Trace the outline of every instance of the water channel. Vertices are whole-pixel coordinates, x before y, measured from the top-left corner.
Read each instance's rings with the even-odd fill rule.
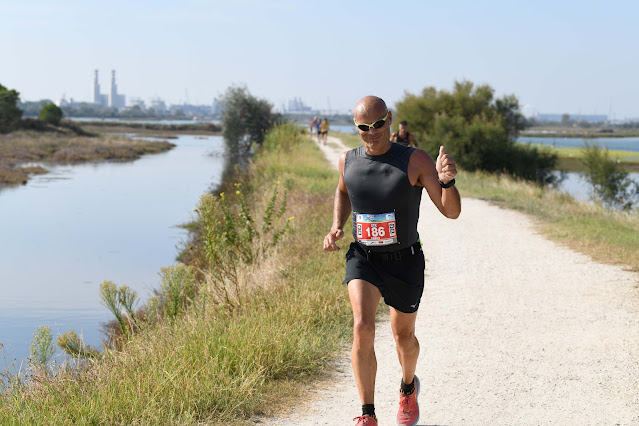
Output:
[[[0,369],[5,368],[2,350],[8,362],[26,359],[34,330],[43,325],[50,326],[55,339],[57,335],[75,329],[88,344],[100,347],[103,336],[99,325],[113,317],[99,302],[99,286],[105,280],[112,280],[119,286],[125,284],[136,290],[144,302],[160,285],[159,268],[174,264],[179,245],[185,241],[187,232],[178,226],[195,218],[194,210],[201,195],[219,184],[224,164],[224,145],[221,137],[184,135],[170,141],[177,146],[166,153],[145,156],[133,162],[105,162],[71,166],[45,166],[51,173],[33,177],[27,185],[0,189],[0,344]]]
[[[585,180],[582,173],[576,172],[564,172],[563,179],[559,184],[558,189],[567,193],[574,198],[583,201],[588,201],[591,197],[591,188]],[[585,141],[583,138],[549,137],[534,137],[522,136],[517,139],[517,142],[525,144],[540,144],[559,147],[584,147]],[[639,157],[639,137],[635,137],[609,138],[594,138],[589,141],[598,143],[599,147],[622,151],[637,152]],[[630,172],[628,177],[634,181],[639,182],[639,173],[635,172]]]

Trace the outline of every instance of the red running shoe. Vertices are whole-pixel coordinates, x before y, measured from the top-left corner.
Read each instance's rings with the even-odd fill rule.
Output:
[[[372,417],[367,415],[365,416],[360,416],[353,419],[353,420],[357,420],[355,426],[378,426],[377,419],[376,417]]]
[[[417,400],[419,395],[420,385],[419,380],[416,375],[414,378],[415,388],[412,394],[409,395],[405,395],[400,392],[399,409],[397,416],[397,425],[404,426],[415,426],[419,419],[419,408]]]

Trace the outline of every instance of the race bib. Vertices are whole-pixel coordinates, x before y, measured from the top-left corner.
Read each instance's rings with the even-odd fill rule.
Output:
[[[376,214],[362,214],[356,213],[356,237],[361,244],[368,246],[374,246],[387,245],[397,243],[395,212],[390,213]]]

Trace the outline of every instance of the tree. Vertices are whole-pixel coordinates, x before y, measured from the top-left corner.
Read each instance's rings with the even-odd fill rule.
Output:
[[[444,145],[447,152],[453,155],[460,167],[470,171],[481,170],[492,172],[504,172],[529,180],[551,182],[554,178],[551,172],[556,162],[556,155],[515,143],[518,134],[524,128],[525,119],[520,112],[517,97],[510,95],[495,100],[493,89],[487,85],[475,86],[470,81],[456,82],[452,92],[440,91],[432,87],[425,88],[420,96],[406,93],[402,100],[397,103],[395,121],[406,120],[423,148],[436,158],[440,145]]]
[[[19,92],[13,90],[9,90],[0,83],[0,133],[7,133],[15,129],[18,125],[22,116],[22,111],[17,106],[19,99]]]
[[[223,136],[231,154],[249,154],[253,145],[261,145],[264,139],[265,133],[271,126],[282,120],[281,116],[272,112],[272,106],[266,99],[259,99],[250,94],[247,88],[243,86],[234,86],[228,88],[222,99],[224,107],[222,114],[223,128]]]
[[[586,140],[584,145],[582,162],[585,167],[585,178],[592,188],[594,198],[600,200],[604,206],[629,210],[636,204],[639,198],[639,185],[634,181],[628,177],[628,173],[621,164],[610,157],[607,147],[602,149],[597,143]]]
[[[29,101],[21,102],[17,105],[23,112],[23,117],[38,117],[40,110],[46,105],[53,102],[48,99],[43,99],[38,101]]]
[[[39,119],[44,122],[50,124],[57,126],[60,122],[63,116],[63,111],[57,106],[53,103],[50,103],[44,106],[43,106],[39,113]]]

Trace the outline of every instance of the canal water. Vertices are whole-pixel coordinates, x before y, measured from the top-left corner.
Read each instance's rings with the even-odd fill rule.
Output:
[[[574,198],[583,201],[591,200],[591,188],[584,178],[582,173],[578,172],[564,172],[563,179],[559,184],[558,189],[569,194]],[[540,144],[561,147],[575,147],[580,148],[585,146],[585,139],[581,138],[549,137],[532,137],[522,136],[516,140],[520,143]],[[597,143],[600,147],[615,150],[634,152],[639,152],[639,137],[635,137],[609,138],[597,138],[589,139],[589,141]],[[630,172],[628,177],[634,181],[639,182],[639,173],[635,172]]]
[[[71,166],[45,166],[51,173],[34,177],[25,185],[0,190],[0,344],[0,369],[6,368],[3,355],[9,363],[13,360],[21,361],[27,357],[33,333],[40,326],[50,326],[54,336],[75,329],[88,344],[100,347],[103,336],[99,326],[113,317],[99,302],[99,286],[105,280],[112,280],[119,286],[125,284],[137,291],[143,302],[160,286],[159,268],[175,264],[178,248],[187,238],[187,232],[178,226],[196,218],[194,210],[201,195],[219,185],[224,165],[224,145],[222,137],[184,135],[170,141],[177,146],[166,153],[147,155],[133,162],[105,162]]]

